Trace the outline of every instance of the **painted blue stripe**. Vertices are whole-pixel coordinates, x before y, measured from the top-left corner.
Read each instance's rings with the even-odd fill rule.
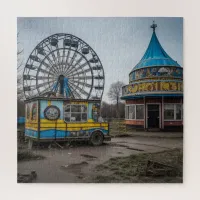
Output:
[[[17,119],[17,123],[20,124],[24,124],[25,122],[25,117],[18,117]]]
[[[38,131],[33,130],[29,129],[25,129],[25,136],[27,136],[37,138],[38,136]]]
[[[40,131],[40,139],[48,138],[49,139],[61,138],[70,137],[71,135],[71,133],[70,131],[65,131],[52,129],[50,130]],[[88,134],[89,137],[93,131],[97,130],[101,130],[104,135],[107,135],[108,134],[108,130],[103,129],[101,128],[97,129],[93,128],[93,129],[86,130],[82,130],[83,136],[86,134]],[[36,137],[38,136],[38,132],[37,131],[29,130],[31,129],[26,129],[25,131],[25,135],[31,137]],[[77,131],[72,131],[72,132],[76,132]]]
[[[53,130],[50,130],[40,131],[40,138],[65,138],[65,134],[67,137],[66,131],[64,131],[52,129]]]
[[[128,85],[122,86],[125,87],[129,87],[127,86],[132,85],[140,83],[144,83],[149,82],[149,83],[154,82],[176,82],[180,83],[178,82],[182,83],[184,81],[182,80],[177,80],[173,79],[169,80],[171,79],[163,80],[152,80],[148,79],[150,80],[138,81],[132,81],[135,83],[131,83]]]
[[[138,98],[151,97],[163,97],[161,96],[166,97],[183,97],[183,94],[143,94],[141,95],[136,95],[124,96],[120,98],[123,99],[134,99]]]

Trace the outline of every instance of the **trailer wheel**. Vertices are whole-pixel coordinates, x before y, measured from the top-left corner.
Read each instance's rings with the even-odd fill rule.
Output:
[[[97,131],[93,132],[90,138],[90,143],[95,146],[97,146],[102,145],[103,141],[103,135],[100,131]]]

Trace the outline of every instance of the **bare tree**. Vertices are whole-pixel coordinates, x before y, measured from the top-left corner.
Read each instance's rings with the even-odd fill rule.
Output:
[[[118,81],[116,82],[111,84],[108,94],[108,96],[111,100],[115,102],[117,107],[116,112],[117,110],[117,117],[119,117],[119,106],[120,98],[122,94],[122,86],[126,85],[122,82]]]
[[[117,117],[117,113],[115,112],[116,110],[116,105],[114,104],[110,104],[104,101],[103,101],[101,105],[101,116],[106,119],[108,120],[114,118],[118,117],[119,118],[124,118],[125,116],[125,104],[121,102],[119,102],[119,112]]]
[[[23,99],[24,99],[23,88],[22,84],[23,80],[22,71],[23,73],[23,61],[22,57],[23,53],[23,48],[21,48],[19,44],[20,44],[18,40],[19,38],[19,32],[17,35],[17,115],[18,117],[26,115],[25,114],[25,110],[24,106],[25,107]]]
[[[23,66],[23,61],[22,56],[23,52],[23,48],[20,48],[19,44],[20,44],[18,40],[19,36],[19,32],[17,35],[17,98],[18,100],[22,100],[24,95],[23,94],[22,82],[23,80],[22,74]]]

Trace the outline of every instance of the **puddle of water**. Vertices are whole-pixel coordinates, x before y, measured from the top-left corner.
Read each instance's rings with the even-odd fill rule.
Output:
[[[144,151],[144,150],[136,148],[130,147],[126,145],[121,144],[117,144],[120,142],[116,143],[111,144],[116,148],[117,147],[122,147],[123,149],[123,147],[130,150],[139,151]],[[121,141],[120,143],[122,143]]]
[[[131,150],[138,151],[143,151],[145,150],[133,148],[132,147],[128,147],[126,148]]]
[[[60,167],[68,169],[72,169],[83,166],[88,165],[88,162],[84,161],[82,162],[73,164],[62,166]],[[66,166],[66,167],[65,168],[65,166]]]
[[[92,159],[96,159],[98,157],[90,155],[86,154],[79,154],[83,157]]]

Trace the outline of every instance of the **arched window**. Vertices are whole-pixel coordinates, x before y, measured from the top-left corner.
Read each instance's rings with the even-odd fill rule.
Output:
[[[37,116],[37,105],[35,102],[32,106],[31,113],[31,120],[36,120]]]

